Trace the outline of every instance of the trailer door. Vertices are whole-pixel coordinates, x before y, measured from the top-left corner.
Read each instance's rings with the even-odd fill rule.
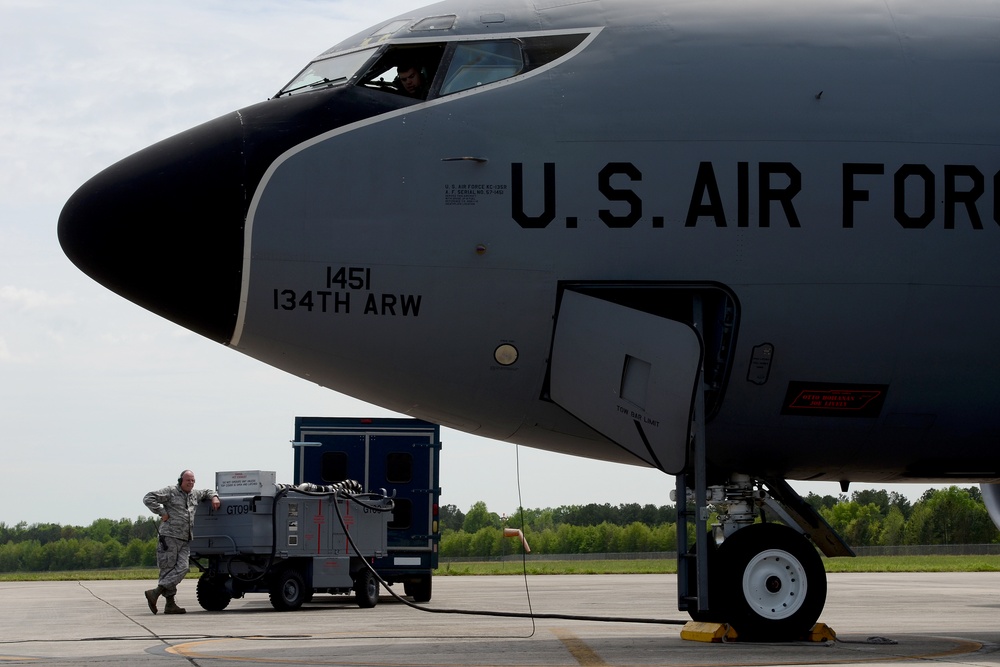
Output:
[[[365,485],[366,473],[366,450],[364,433],[345,431],[314,426],[309,426],[298,429],[294,461],[294,484],[308,483],[326,485],[351,479]]]
[[[369,465],[367,483],[369,489],[385,488],[390,496],[395,492],[393,519],[389,524],[389,543],[397,550],[409,549],[432,550],[434,546],[432,525],[435,518],[436,489],[437,485],[436,468],[437,447],[432,434],[424,432],[388,431],[368,433],[368,449]]]

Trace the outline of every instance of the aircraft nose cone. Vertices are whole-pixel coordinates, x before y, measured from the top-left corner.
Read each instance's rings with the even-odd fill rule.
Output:
[[[236,113],[216,119],[161,142],[113,165],[82,185],[65,204],[58,222],[58,238],[65,253],[77,267],[104,286],[147,309],[218,342],[227,343],[234,332],[240,293],[246,196],[244,183],[243,138],[240,116]]]

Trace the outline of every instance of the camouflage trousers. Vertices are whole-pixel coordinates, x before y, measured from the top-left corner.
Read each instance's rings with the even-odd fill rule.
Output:
[[[171,597],[175,595],[177,586],[189,572],[189,559],[190,551],[188,541],[172,537],[160,535],[156,552],[157,562],[159,569],[159,579],[158,584],[163,588],[165,596]]]

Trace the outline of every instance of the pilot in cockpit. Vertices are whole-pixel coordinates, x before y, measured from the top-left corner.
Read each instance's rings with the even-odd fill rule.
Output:
[[[424,70],[419,64],[403,62],[397,66],[397,80],[402,92],[408,96],[415,98],[422,99],[426,98],[429,87]]]

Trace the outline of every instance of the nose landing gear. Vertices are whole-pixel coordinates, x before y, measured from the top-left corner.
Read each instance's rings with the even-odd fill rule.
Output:
[[[732,534],[719,548],[714,565],[718,568],[714,576],[721,577],[721,614],[734,627],[741,638],[757,640],[776,640],[798,637],[808,632],[818,619],[825,603],[827,588],[825,573],[821,558],[811,543],[791,528],[774,524],[754,524]]]
[[[726,485],[707,487],[704,492],[705,505],[693,511],[686,509],[699,495],[686,492],[685,515],[697,519],[694,527],[706,537],[703,552],[701,544],[688,549],[686,544],[679,544],[679,608],[688,611],[694,620],[730,624],[743,641],[780,641],[797,640],[809,634],[824,607],[827,591],[825,571],[817,546],[828,556],[853,555],[821,517],[783,482],[760,483],[747,476],[733,474]],[[707,532],[708,504],[715,508],[718,522]],[[765,507],[770,518],[779,517],[784,523],[757,523]]]

